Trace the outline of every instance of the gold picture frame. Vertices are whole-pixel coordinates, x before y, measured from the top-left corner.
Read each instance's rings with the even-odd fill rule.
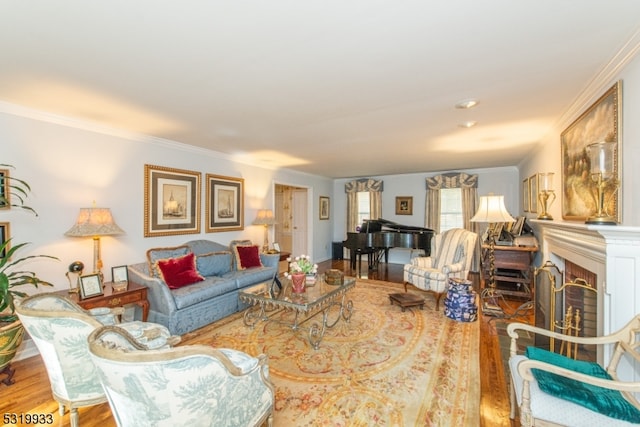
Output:
[[[244,179],[226,176],[206,174],[205,230],[207,233],[216,232],[244,230]]]
[[[530,179],[526,178],[522,180],[522,202],[523,212],[529,212],[530,204],[530,195],[529,191],[530,189],[529,184],[529,180]]]
[[[622,219],[619,196],[622,182],[620,163],[622,145],[619,136],[620,117],[621,113],[622,83],[618,81],[572,123],[561,135],[562,187],[562,218],[568,220],[585,220],[596,211],[596,185],[590,176],[590,162],[586,147],[593,143],[604,141],[616,143],[614,163],[614,175],[617,179],[618,188],[612,185],[605,188],[605,211],[620,223]]]
[[[413,215],[413,197],[409,196],[397,196],[396,199],[396,215]]]
[[[538,175],[537,173],[529,177],[529,200],[530,198],[529,205],[529,213],[537,213],[538,209]]]
[[[144,170],[144,237],[150,237],[200,233],[200,213],[201,173],[192,171],[146,164]]]
[[[320,196],[319,199],[319,220],[329,220],[330,216],[330,198],[326,196]]]

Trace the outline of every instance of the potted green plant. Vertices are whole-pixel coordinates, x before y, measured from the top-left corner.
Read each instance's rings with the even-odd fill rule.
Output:
[[[22,341],[24,330],[19,320],[15,314],[15,300],[28,295],[16,288],[32,285],[37,288],[39,285],[52,286],[51,284],[42,280],[34,272],[21,270],[19,265],[30,259],[37,258],[45,258],[58,259],[47,255],[33,255],[14,259],[14,255],[28,243],[17,244],[11,247],[11,238],[0,243],[0,373],[4,373],[7,377],[1,381],[8,385],[12,384],[13,371],[10,367],[10,363]],[[24,204],[31,187],[24,181],[4,174],[0,183],[4,190],[0,194],[0,206],[18,207],[29,211],[37,215],[34,209]],[[18,202],[10,203],[10,196]],[[4,167],[12,167],[9,165],[0,165]]]

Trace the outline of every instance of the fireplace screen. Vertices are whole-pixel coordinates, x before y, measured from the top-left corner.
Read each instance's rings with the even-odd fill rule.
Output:
[[[590,283],[595,283],[597,275],[585,269],[569,262],[565,264],[564,282],[561,286],[557,285],[558,281],[563,279],[563,275],[556,265],[548,261],[543,266],[535,271],[536,307],[536,325],[552,331],[567,335],[583,337],[595,337],[597,333],[597,289]],[[547,339],[536,337],[536,345],[577,359],[595,361],[596,357],[595,348],[576,344],[568,345],[563,340]]]

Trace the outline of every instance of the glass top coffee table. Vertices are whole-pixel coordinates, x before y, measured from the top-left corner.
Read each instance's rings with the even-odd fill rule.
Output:
[[[281,289],[277,284],[275,280],[250,287],[239,292],[239,298],[242,302],[252,305],[245,311],[244,318],[245,325],[252,327],[260,321],[275,321],[287,324],[292,330],[307,329],[310,344],[317,350],[324,335],[326,329],[334,327],[341,318],[348,323],[353,311],[353,304],[351,300],[346,301],[346,293],[355,287],[356,280],[352,277],[344,277],[343,284],[335,285],[327,284],[321,276],[314,285],[306,287],[304,293],[293,293],[290,279],[283,279]],[[291,320],[285,322],[274,317],[286,310],[291,312]],[[313,322],[307,327],[301,326],[305,323],[322,312],[322,323]],[[334,307],[338,309],[335,319],[330,319],[330,313]]]

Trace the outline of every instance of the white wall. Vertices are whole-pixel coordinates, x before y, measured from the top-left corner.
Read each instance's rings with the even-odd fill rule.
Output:
[[[62,235],[73,225],[80,207],[90,207],[95,200],[97,206],[110,207],[118,225],[125,231],[126,235],[102,238],[102,255],[105,277],[110,278],[110,267],[144,261],[146,250],[152,247],[176,245],[191,239],[204,238],[223,243],[240,238],[248,238],[259,244],[263,242],[263,227],[251,225],[258,209],[274,207],[273,182],[292,183],[309,188],[309,222],[312,226],[312,234],[309,239],[313,246],[310,255],[319,261],[331,258],[332,221],[318,221],[318,196],[332,195],[332,180],[285,170],[272,170],[235,162],[222,154],[167,141],[120,133],[6,104],[0,104],[0,127],[1,163],[16,166],[10,173],[26,180],[33,189],[27,203],[36,209],[38,217],[16,209],[0,212],[0,221],[9,221],[14,242],[33,242],[21,255],[44,254],[58,256],[60,262],[41,260],[31,261],[27,269],[32,270],[61,289],[68,287],[64,274],[72,261],[80,260],[91,269],[93,248],[91,239],[68,238]],[[200,236],[195,234],[147,238],[143,236],[144,164],[149,164],[201,172],[203,177]],[[205,173],[244,178],[245,188],[244,231],[204,234],[204,177]]]

